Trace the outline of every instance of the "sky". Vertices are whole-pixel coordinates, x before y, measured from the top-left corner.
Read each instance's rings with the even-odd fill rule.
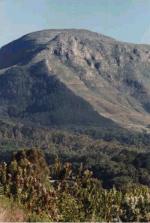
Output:
[[[55,29],[62,28],[60,29],[69,28],[81,28],[86,29],[100,33],[114,38],[123,41],[127,42],[140,43],[146,43],[150,44],[150,0],[0,0],[0,47],[9,42],[20,37],[25,34],[35,31],[39,30],[55,28]]]

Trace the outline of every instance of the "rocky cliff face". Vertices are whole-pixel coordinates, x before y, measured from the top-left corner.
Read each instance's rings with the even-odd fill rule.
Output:
[[[106,126],[115,126],[120,125],[127,128],[141,129],[147,127],[150,123],[150,46],[146,45],[138,45],[119,42],[115,40],[96,33],[84,30],[46,30],[29,34],[7,45],[0,49],[0,117],[21,122],[34,123],[39,123],[42,125],[54,126],[61,125],[86,126],[88,125],[101,127]]]

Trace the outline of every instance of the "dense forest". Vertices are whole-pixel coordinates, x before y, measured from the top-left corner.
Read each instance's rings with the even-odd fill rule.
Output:
[[[111,188],[115,185],[117,187],[131,183],[150,185],[150,148],[149,150],[150,139],[149,134],[145,132],[141,133],[131,133],[126,131],[104,130],[88,129],[84,130],[76,129],[71,130],[43,129],[33,127],[17,126],[10,126],[5,123],[1,123],[0,130],[0,161],[10,162],[12,153],[21,149],[38,148],[44,152],[46,159],[49,165],[54,162],[55,158],[58,157],[63,163],[68,162],[72,163],[74,171],[79,168],[81,163],[88,169],[93,172],[93,176],[101,180],[104,188]]]

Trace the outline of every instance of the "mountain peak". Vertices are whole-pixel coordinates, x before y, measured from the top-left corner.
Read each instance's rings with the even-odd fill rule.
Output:
[[[98,33],[94,32],[84,29],[50,29],[48,30],[44,30],[38,31],[28,34],[22,37],[26,39],[35,41],[41,44],[44,44],[48,42],[52,39],[61,34],[62,35],[67,36],[73,36],[83,40],[89,39],[90,40],[105,40],[114,41],[114,39],[103,35]]]

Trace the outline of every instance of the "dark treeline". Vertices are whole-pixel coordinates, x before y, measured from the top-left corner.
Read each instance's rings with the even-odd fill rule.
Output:
[[[3,132],[1,131],[0,147],[1,153],[0,160],[3,161],[9,162],[11,158],[11,154],[15,151],[21,148],[40,148],[45,153],[48,164],[53,163],[56,157],[59,157],[63,163],[67,162],[71,162],[75,171],[78,169],[81,163],[88,169],[92,171],[94,176],[102,181],[103,188],[112,188],[114,184],[117,187],[121,187],[127,183],[133,183],[146,185],[150,186],[150,169],[149,165],[150,157],[149,142],[150,138],[147,133],[138,133],[130,135],[125,135],[126,131],[123,133],[118,131],[118,133],[111,131],[107,131],[85,130],[75,130],[71,132],[60,130],[35,129],[34,127],[16,127],[16,126],[9,128],[6,124],[3,127]]]

